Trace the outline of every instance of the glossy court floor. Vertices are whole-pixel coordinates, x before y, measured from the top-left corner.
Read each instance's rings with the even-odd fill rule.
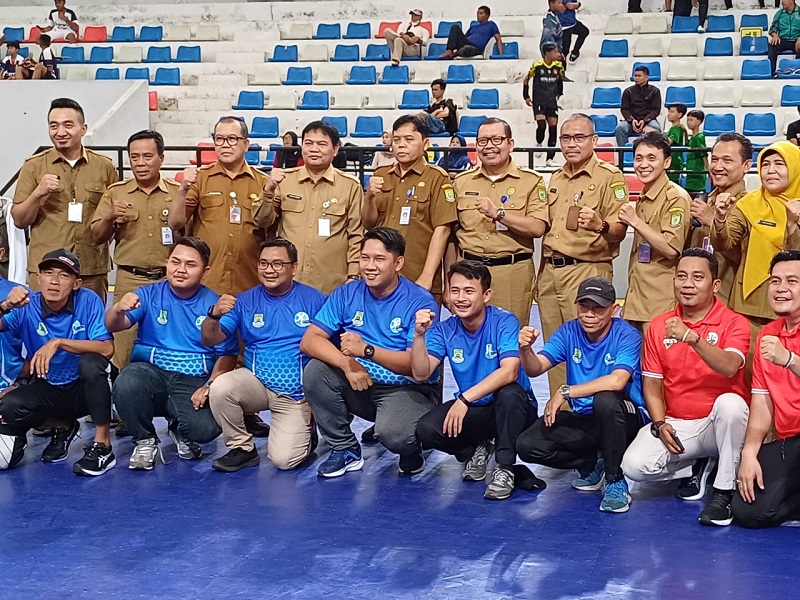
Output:
[[[253,599],[528,599],[784,599],[797,598],[800,587],[800,530],[790,525],[768,531],[702,527],[696,522],[703,503],[679,501],[672,496],[676,483],[633,487],[632,510],[621,516],[599,513],[600,494],[575,492],[569,485],[574,474],[535,467],[549,487],[541,492],[517,492],[504,503],[483,500],[484,483],[462,483],[459,463],[438,451],[428,455],[426,471],[408,480],[396,477],[396,458],[377,445],[365,447],[366,468],[335,480],[318,481],[315,469],[328,450],[324,442],[306,465],[295,472],[278,472],[264,458],[264,441],[257,441],[263,465],[228,475],[212,471],[210,458],[225,452],[221,440],[205,447],[207,458],[194,463],[179,460],[160,420],[160,434],[167,463],[146,474],[127,470],[131,438],[114,443],[119,465],[101,478],[77,478],[69,465],[81,455],[81,440],[75,440],[68,463],[44,464],[38,458],[46,441],[32,437],[22,467],[0,474],[0,599],[78,598]],[[541,406],[547,398],[544,382],[534,382]],[[84,426],[83,440],[91,439],[91,426]],[[359,433],[367,423],[355,422]]]

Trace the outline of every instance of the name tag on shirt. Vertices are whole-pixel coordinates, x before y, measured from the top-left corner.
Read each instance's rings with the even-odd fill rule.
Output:
[[[162,227],[161,229],[162,241],[162,245],[170,246],[174,243],[173,238],[173,230],[169,227]]]
[[[321,237],[330,237],[331,233],[331,224],[330,219],[326,218],[318,218],[318,235]]]
[[[82,223],[82,215],[83,203],[71,202],[68,206],[68,222]]]
[[[230,223],[235,224],[241,224],[241,207],[235,205],[230,208]]]
[[[409,225],[410,221],[411,213],[411,206],[402,206],[399,223],[401,225]]]
[[[758,221],[758,224],[770,227],[777,227],[777,223],[771,221],[763,220],[763,219]]]
[[[651,247],[649,243],[640,243],[638,249],[638,262],[646,264],[651,262]]]

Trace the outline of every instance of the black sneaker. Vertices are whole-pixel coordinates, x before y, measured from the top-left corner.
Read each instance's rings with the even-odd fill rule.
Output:
[[[34,428],[31,430],[34,436],[39,437],[52,437],[55,433],[55,428],[49,427],[41,427],[39,428]]]
[[[715,463],[706,458],[702,458],[696,460],[692,468],[692,477],[682,479],[680,484],[676,491],[676,496],[681,499],[688,501],[700,500],[705,496],[707,481]]]
[[[50,442],[43,451],[41,457],[42,461],[54,463],[61,462],[67,458],[70,445],[78,433],[80,428],[78,421],[74,421],[70,426],[57,428]]]
[[[569,56],[569,61],[573,63],[576,62],[580,55],[580,51],[576,50],[574,50]]]
[[[361,438],[362,443],[366,444],[370,444],[377,443],[377,439],[375,435],[375,427],[376,426],[372,425],[362,433]]]
[[[255,447],[250,451],[246,451],[240,448],[233,448],[227,453],[212,463],[212,468],[218,471],[225,472],[234,472],[244,468],[258,466],[260,462],[260,458]]]
[[[269,436],[270,430],[269,424],[265,423],[258,414],[254,415],[244,415],[244,421],[247,432],[257,438],[265,438]]]
[[[76,462],[73,466],[73,472],[78,475],[95,476],[101,475],[116,465],[115,456],[110,446],[97,442],[86,445],[84,449],[85,454],[83,458]]]
[[[403,477],[408,477],[420,473],[424,470],[425,461],[421,449],[413,454],[406,456],[401,456],[399,460],[399,467],[398,474]]]
[[[700,515],[699,519],[699,523],[704,525],[723,526],[728,526],[733,522],[731,505],[733,492],[713,489],[712,497]]]
[[[27,443],[26,437],[0,433],[0,470],[5,470],[13,468],[22,460]]]

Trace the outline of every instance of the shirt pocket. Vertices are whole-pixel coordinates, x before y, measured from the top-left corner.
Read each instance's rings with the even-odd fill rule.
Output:
[[[429,192],[426,190],[410,198],[410,203],[412,207],[412,218],[416,220],[423,220],[430,211],[429,196]]]
[[[461,228],[466,231],[473,231],[485,226],[484,221],[488,221],[476,208],[475,200],[480,196],[463,196],[458,198],[457,205],[458,220]]]
[[[241,199],[242,215],[242,222],[247,223],[254,226],[253,213],[252,208],[254,200],[258,197],[253,194],[251,194],[246,196]]]
[[[337,202],[335,203],[331,203],[328,207],[323,209],[321,215],[325,218],[329,219],[331,224],[331,233],[334,234],[345,229],[347,217],[347,207],[344,202]]]
[[[84,206],[84,215],[89,208],[89,214],[93,215],[101,199],[106,187],[104,184],[98,183],[88,183],[84,185],[84,197],[83,202],[88,206]]]
[[[199,206],[201,213],[200,217],[203,222],[210,223],[218,222],[219,223],[227,222],[229,218],[227,211],[222,208],[225,203],[225,196],[220,192],[207,193],[200,197]]]

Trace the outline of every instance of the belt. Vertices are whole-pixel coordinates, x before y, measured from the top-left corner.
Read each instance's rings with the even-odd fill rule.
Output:
[[[586,262],[586,261],[581,260],[570,257],[562,256],[544,256],[544,261],[549,264],[556,268],[560,268]]]
[[[141,268],[121,265],[117,265],[119,269],[133,274],[133,275],[155,280],[161,279],[166,276],[166,268]]]
[[[513,255],[509,255],[501,257],[488,257],[476,255],[463,251],[462,256],[464,259],[478,262],[486,266],[498,266],[514,264],[532,259],[533,254],[529,252],[527,253],[518,253]]]

